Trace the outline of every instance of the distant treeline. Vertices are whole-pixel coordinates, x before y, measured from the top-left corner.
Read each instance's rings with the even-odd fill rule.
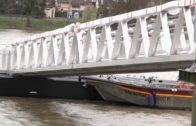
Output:
[[[47,2],[50,1],[54,7],[55,0],[0,0],[0,15],[22,15],[34,17],[43,17],[45,16],[44,11]],[[105,1],[104,5],[100,5],[100,6],[97,12],[97,16],[100,17],[105,17],[119,14],[135,10],[151,6],[158,4],[167,2],[173,0],[114,0],[105,0]],[[56,12],[56,16],[58,17],[59,16],[66,17],[66,12]]]
[[[173,1],[171,0],[121,0],[115,1],[111,0],[107,0],[106,4],[105,4],[101,6],[100,7],[98,11],[98,16],[100,17],[104,17],[111,16],[119,14],[128,12],[144,8],[156,5],[170,1]]]
[[[3,15],[23,15],[35,17],[43,17],[45,16],[44,11],[45,5],[46,7],[45,2],[45,0],[0,0],[0,14]]]

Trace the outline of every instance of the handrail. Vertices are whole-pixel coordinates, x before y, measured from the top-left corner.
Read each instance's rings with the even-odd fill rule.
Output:
[[[64,27],[65,28],[61,28],[54,30],[30,36],[22,38],[20,38],[10,44],[16,44],[22,42],[38,39],[43,37],[47,37],[53,35],[61,34],[62,33],[66,33],[70,31],[74,32],[73,31],[74,28],[82,30],[85,29],[98,27],[107,24],[112,24],[116,22],[117,23],[120,21],[127,21],[136,18],[149,15],[158,13],[162,11],[166,11],[171,10],[175,8],[178,8],[186,6],[192,6],[196,4],[195,0],[180,0],[176,1],[173,1],[160,5],[143,9],[139,10],[133,11],[126,13],[118,15],[95,20],[80,24],[79,22],[74,24],[74,23]]]

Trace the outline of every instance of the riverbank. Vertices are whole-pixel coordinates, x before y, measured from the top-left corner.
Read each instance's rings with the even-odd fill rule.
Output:
[[[0,17],[0,29],[16,29],[27,30],[44,31],[55,30],[53,29],[61,28],[72,23],[73,22],[74,22],[73,20],[69,20],[64,18],[57,18],[53,19],[41,18],[42,19],[38,18],[31,18],[31,21],[32,27],[26,27],[26,17],[10,17],[2,16],[4,17]]]

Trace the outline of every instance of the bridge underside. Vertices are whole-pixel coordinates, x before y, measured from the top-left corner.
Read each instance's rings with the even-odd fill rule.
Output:
[[[56,66],[44,68],[35,68],[26,70],[26,69],[18,71],[16,70],[10,72],[15,76],[47,76],[45,77],[54,76],[63,76],[82,75],[103,74],[107,74],[116,73],[114,74],[123,73],[133,73],[146,72],[167,71],[174,71],[179,69],[183,69],[189,67],[193,64],[194,60],[194,55],[190,55],[186,54],[184,55],[180,54],[182,55],[178,55],[168,56],[169,57],[164,56],[164,61],[163,60],[162,56],[156,57],[141,58],[137,58],[129,60],[125,60],[107,61],[95,63],[77,64],[61,66]],[[167,62],[165,62],[166,59]]]

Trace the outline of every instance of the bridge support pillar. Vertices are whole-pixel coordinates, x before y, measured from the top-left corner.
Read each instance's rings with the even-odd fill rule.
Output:
[[[191,126],[196,126],[196,88],[195,88],[193,96],[192,105],[192,122]]]
[[[190,82],[196,85],[196,72],[187,71],[181,70],[179,72],[179,80],[186,81],[186,82]],[[191,126],[196,126],[196,86],[195,86],[192,99],[192,119]],[[195,67],[196,64],[192,65]]]

